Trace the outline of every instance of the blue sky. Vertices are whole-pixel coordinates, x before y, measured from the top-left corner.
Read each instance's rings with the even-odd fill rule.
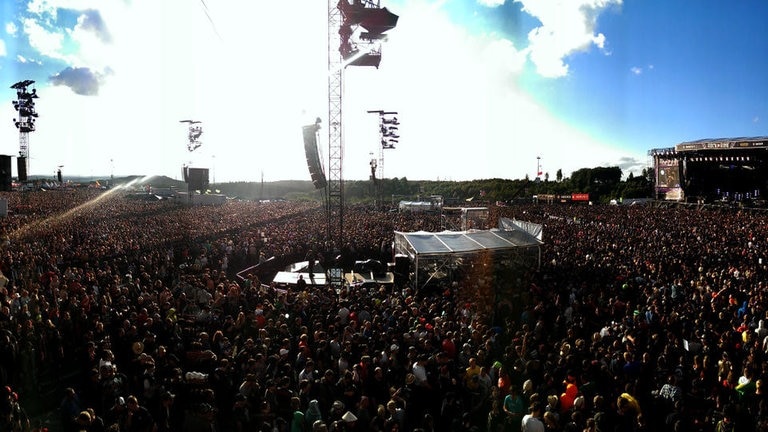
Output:
[[[383,46],[380,68],[347,67],[343,75],[344,179],[367,179],[372,158],[381,159],[380,174],[417,180],[535,177],[538,163],[553,179],[558,168],[567,176],[578,168],[610,165],[638,175],[648,163],[647,150],[704,138],[766,135],[768,76],[764,73],[768,34],[762,22],[768,15],[768,2],[757,0],[722,1],[602,0],[382,0],[382,4],[400,17]],[[29,136],[30,174],[52,174],[60,164],[65,175],[162,174],[179,179],[182,164],[211,168],[214,181],[308,179],[300,127],[318,116],[327,120],[327,5],[326,1],[258,2],[239,0],[13,0],[0,6],[0,154],[18,155],[19,139],[14,123],[12,83],[27,79],[36,80],[38,129]],[[377,118],[366,111],[380,109],[399,112],[401,139],[395,150],[379,151]],[[188,152],[185,118],[202,121],[201,148]],[[327,130],[321,129],[321,156],[327,157]]]

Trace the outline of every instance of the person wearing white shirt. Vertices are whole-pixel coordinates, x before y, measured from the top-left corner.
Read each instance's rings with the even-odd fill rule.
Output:
[[[420,386],[427,387],[429,386],[428,382],[428,378],[426,370],[426,363],[428,359],[426,355],[420,355],[415,362],[412,367],[412,372],[414,375],[416,384]]]
[[[545,428],[544,424],[540,418],[542,414],[543,408],[541,402],[533,402],[529,410],[530,412],[523,417],[521,427],[521,432],[545,432]]]

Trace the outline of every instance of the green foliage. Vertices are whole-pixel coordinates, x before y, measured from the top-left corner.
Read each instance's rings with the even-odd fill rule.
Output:
[[[597,167],[593,168],[583,168],[573,172],[570,178],[563,178],[561,170],[557,170],[556,181],[549,181],[549,177],[545,176],[543,181],[526,178],[513,180],[497,178],[462,181],[410,181],[406,178],[378,179],[375,184],[372,180],[362,181],[344,181],[344,195],[346,203],[371,203],[378,201],[388,204],[395,204],[401,200],[428,200],[430,196],[441,196],[447,205],[458,203],[465,203],[469,198],[474,202],[486,202],[522,200],[530,200],[533,195],[542,194],[569,195],[573,193],[590,193],[590,199],[596,202],[606,202],[611,199],[653,197],[653,191],[649,173],[645,170],[642,176],[629,175],[625,181],[621,180],[622,173],[620,167]],[[210,189],[218,189],[226,195],[249,199],[280,199],[324,201],[326,190],[315,190],[310,181],[279,181],[266,183],[250,182],[223,183],[212,185]]]

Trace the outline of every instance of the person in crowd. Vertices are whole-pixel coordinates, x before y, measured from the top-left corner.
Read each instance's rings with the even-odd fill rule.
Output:
[[[538,401],[531,403],[528,414],[524,415],[522,419],[521,432],[545,432],[545,427],[541,417],[543,413],[543,405]]]
[[[472,409],[503,412],[507,430],[520,429],[525,407],[538,398],[550,413],[558,415],[562,426],[580,412],[579,424],[588,429],[590,417],[597,431],[612,431],[619,427],[648,428],[679,420],[682,411],[696,429],[723,423],[756,430],[765,416],[766,337],[768,270],[762,262],[768,228],[764,213],[742,209],[551,204],[518,204],[506,207],[490,206],[490,227],[503,217],[530,221],[543,227],[540,265],[505,268],[506,263],[468,263],[452,273],[453,280],[422,288],[403,281],[399,285],[347,290],[317,284],[303,292],[267,282],[266,275],[252,268],[241,278],[238,272],[263,258],[261,265],[292,263],[316,257],[316,271],[336,264],[335,258],[357,260],[379,255],[395,231],[440,231],[440,215],[378,212],[354,203],[345,210],[345,245],[328,244],[323,235],[324,207],[310,202],[252,203],[234,200],[215,207],[189,207],[170,200],[151,202],[131,200],[126,193],[85,190],[2,193],[13,213],[0,221],[0,387],[13,388],[0,400],[0,419],[5,422],[41,394],[53,375],[72,374],[75,379],[53,384],[61,398],[70,386],[80,398],[79,409],[67,403],[67,417],[76,418],[89,409],[108,426],[126,425],[129,395],[149,411],[159,430],[167,427],[160,406],[169,403],[173,427],[233,429],[243,410],[235,401],[245,394],[252,425],[276,427],[291,420],[291,398],[297,396],[306,417],[312,400],[317,400],[324,426],[344,424],[341,418],[348,410],[361,420],[360,401],[368,397],[371,429],[408,431],[425,426],[423,419],[429,414],[438,428],[453,424],[484,429],[490,418]],[[343,401],[344,409],[330,417],[333,401]],[[493,385],[490,392],[476,391],[487,382],[486,369]]]

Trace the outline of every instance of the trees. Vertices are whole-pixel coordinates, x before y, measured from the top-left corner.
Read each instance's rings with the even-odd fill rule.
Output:
[[[544,174],[544,181],[534,182],[527,176],[522,179],[506,179],[496,178],[465,181],[443,181],[421,180],[415,181],[404,178],[378,179],[375,188],[371,180],[359,181],[345,181],[345,200],[350,203],[373,203],[376,199],[377,187],[383,202],[404,200],[427,199],[434,195],[439,195],[447,202],[461,202],[471,198],[485,202],[506,201],[528,199],[537,194],[569,195],[573,193],[589,193],[592,201],[598,202],[621,198],[640,198],[653,196],[653,170],[645,169],[641,175],[635,176],[631,173],[625,181],[621,180],[622,172],[619,167],[597,167],[593,168],[583,168],[573,172],[570,178],[564,178],[562,170],[558,169],[556,173],[556,182],[549,181],[549,174]],[[322,200],[324,191],[313,189],[311,181],[284,181],[261,184],[255,183],[225,183],[216,185],[225,195],[256,199],[271,199],[276,198]]]

